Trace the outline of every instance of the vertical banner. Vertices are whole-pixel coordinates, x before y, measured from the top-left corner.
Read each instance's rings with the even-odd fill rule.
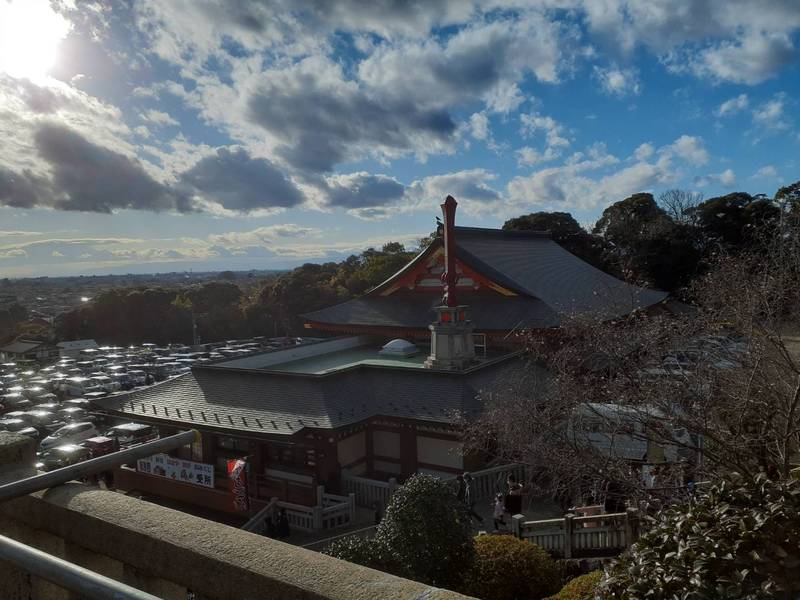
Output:
[[[245,460],[241,459],[233,459],[227,461],[227,468],[228,476],[231,481],[231,485],[234,501],[234,505],[236,509],[242,512],[249,512],[249,497],[247,485],[246,464]]]

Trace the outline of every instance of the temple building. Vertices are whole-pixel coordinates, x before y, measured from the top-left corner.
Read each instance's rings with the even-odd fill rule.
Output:
[[[519,369],[530,368],[508,338],[515,330],[556,328],[565,315],[577,314],[609,319],[662,304],[667,294],[635,287],[605,274],[560,247],[543,232],[512,232],[455,226],[456,201],[449,196],[443,206],[442,234],[403,269],[361,297],[304,316],[308,328],[330,336],[287,348],[201,364],[190,372],[155,385],[104,398],[98,402],[110,415],[157,425],[163,434],[194,427],[202,433],[202,441],[177,453],[178,458],[214,468],[216,484],[209,486],[169,480],[141,470],[125,469],[118,474],[116,485],[228,512],[234,511],[224,474],[227,460],[244,457],[249,465],[252,495],[265,501],[272,497],[300,504],[314,503],[316,485],[338,494],[347,475],[384,480],[393,477],[401,481],[414,473],[453,474],[480,466],[478,457],[463,456],[460,433],[463,422],[481,414],[480,394],[510,380]]]

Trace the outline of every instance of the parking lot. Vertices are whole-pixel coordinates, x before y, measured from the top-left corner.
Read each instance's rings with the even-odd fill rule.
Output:
[[[246,340],[233,340],[192,348],[185,346],[158,347],[154,344],[126,347],[109,346],[83,349],[73,357],[62,357],[50,364],[41,364],[30,361],[0,363],[0,430],[16,432],[36,439],[39,445],[37,466],[44,471],[61,467],[159,437],[156,428],[149,425],[122,422],[104,415],[94,403],[99,398],[128,391],[137,387],[153,385],[189,371],[192,365],[229,358],[280,347],[296,340],[283,338],[255,338]]]

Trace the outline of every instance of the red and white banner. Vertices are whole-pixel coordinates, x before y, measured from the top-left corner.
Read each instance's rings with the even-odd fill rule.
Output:
[[[249,497],[247,484],[246,465],[246,461],[242,459],[233,459],[227,461],[227,468],[228,476],[231,481],[231,487],[233,495],[235,508],[240,511],[245,512],[249,511]]]

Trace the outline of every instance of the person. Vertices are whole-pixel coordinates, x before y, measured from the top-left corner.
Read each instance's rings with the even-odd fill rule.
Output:
[[[456,496],[459,501],[463,503],[465,502],[466,489],[466,485],[463,474],[458,474],[456,477],[457,487]]]
[[[276,537],[279,539],[287,539],[290,535],[290,530],[288,518],[285,508],[281,508],[279,511],[277,527],[276,528]]]
[[[377,499],[372,503],[372,507],[374,512],[374,523],[376,526],[379,525],[382,518],[380,503]]]
[[[476,519],[481,524],[483,524],[484,520],[482,516],[475,512],[474,508],[475,502],[472,498],[472,492],[471,488],[472,478],[468,472],[465,472],[462,477],[464,485],[463,502],[466,507],[470,517]]]
[[[496,532],[500,530],[500,526],[505,526],[505,521],[504,517],[506,510],[504,501],[504,497],[502,493],[497,493],[495,499],[493,513],[494,531]]]
[[[511,515],[520,514],[522,511],[522,485],[517,482],[516,477],[512,474],[510,474],[507,479],[508,492],[505,498],[505,505],[507,510]]]
[[[272,516],[268,516],[265,520],[265,524],[264,535],[270,538],[276,538],[276,525],[274,521]]]

